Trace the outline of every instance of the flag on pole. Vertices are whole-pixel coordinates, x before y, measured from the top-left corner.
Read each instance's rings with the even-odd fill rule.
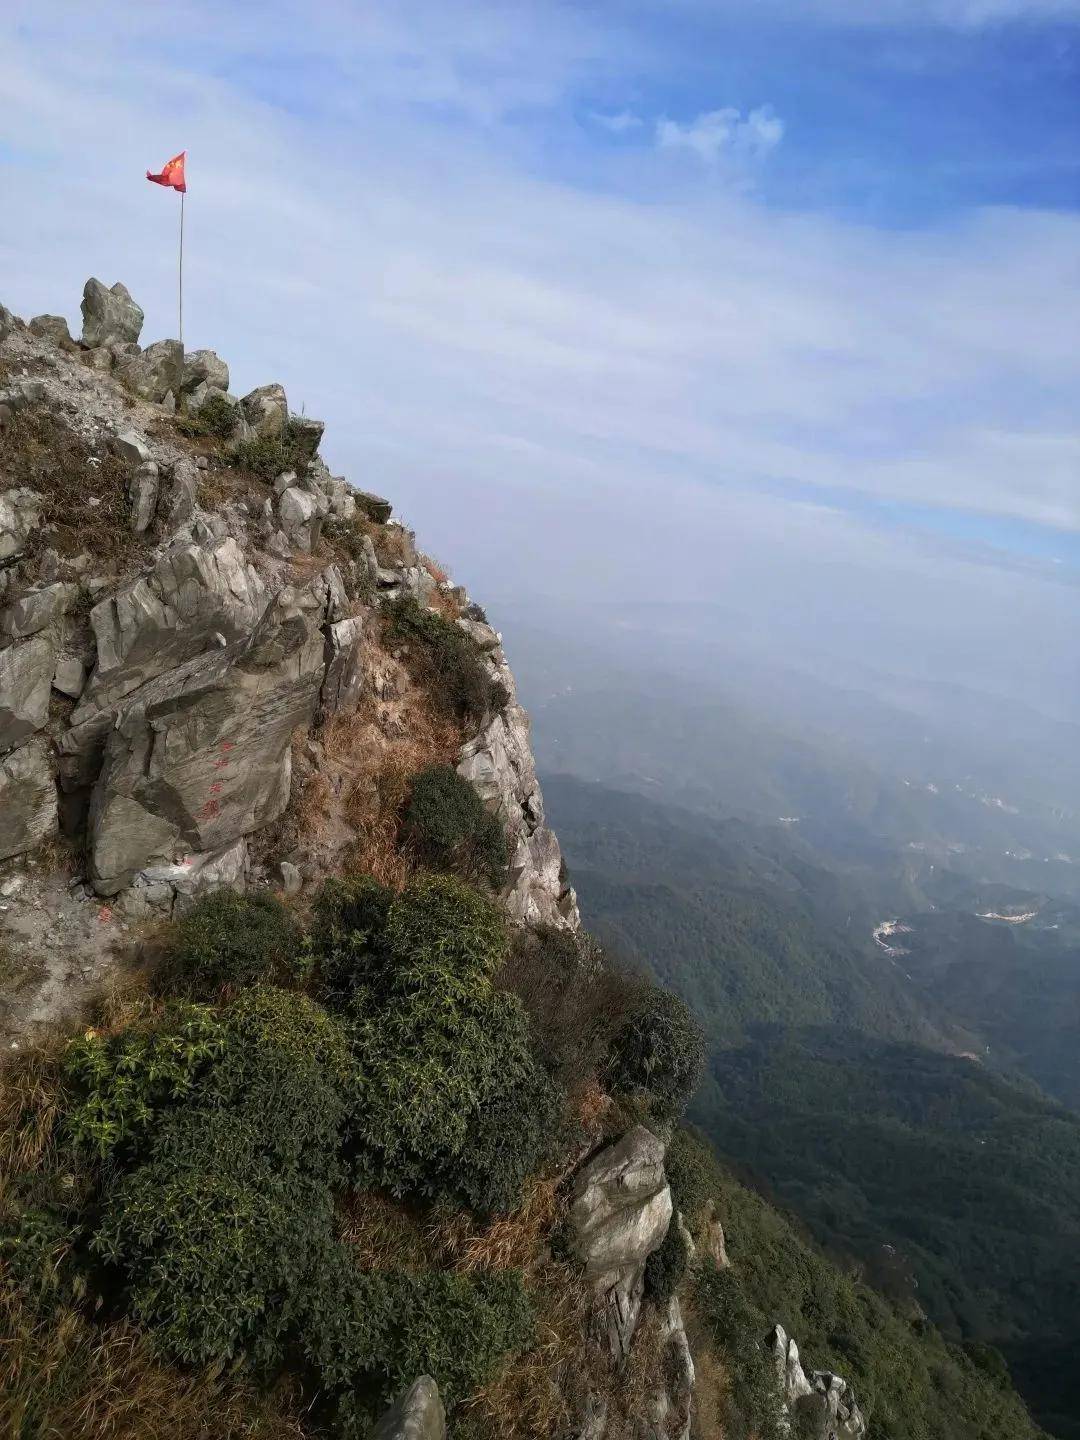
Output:
[[[167,162],[160,173],[145,172],[147,180],[177,190],[182,194],[186,192],[185,167],[186,151],[174,157]]]

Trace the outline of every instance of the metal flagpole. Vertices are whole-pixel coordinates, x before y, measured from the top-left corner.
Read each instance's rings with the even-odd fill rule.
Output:
[[[185,194],[181,190],[180,225],[179,250],[179,340],[183,345],[183,248],[184,226],[184,212]]]

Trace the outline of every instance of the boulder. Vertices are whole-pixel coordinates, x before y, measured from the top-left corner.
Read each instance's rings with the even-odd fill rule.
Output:
[[[89,619],[97,641],[97,662],[74,720],[76,724],[97,710],[110,707],[148,681],[208,651],[217,650],[251,634],[270,603],[264,584],[233,538],[207,544],[178,543],[163,552],[151,571],[93,607]]]
[[[240,401],[243,416],[255,438],[279,439],[283,436],[288,418],[288,406],[285,391],[281,385],[274,383],[254,389]]]
[[[86,350],[82,353],[82,363],[89,369],[103,373],[111,371],[113,364],[113,354],[107,346],[101,346]]]
[[[170,396],[179,394],[183,376],[184,354],[181,341],[167,339],[153,343],[138,355],[125,360],[117,365],[117,375],[135,394],[148,401],[162,404]]]
[[[143,311],[133,300],[126,288],[120,282],[108,289],[94,277],[85,284],[81,306],[83,321],[81,343],[88,348],[137,343],[144,319]]]
[[[293,415],[288,418],[291,436],[303,456],[309,461],[315,458],[325,430],[325,422],[301,415]]]
[[[291,486],[283,491],[278,502],[278,511],[282,529],[293,547],[304,553],[311,553],[317,546],[321,533],[323,514],[317,496],[298,486]]]
[[[371,1434],[371,1440],[446,1440],[446,1425],[444,1409],[435,1380],[428,1376],[420,1376],[379,1420]]]
[[[229,385],[229,370],[227,364],[212,350],[205,349],[186,353],[183,360],[181,391],[184,395],[188,395],[204,384],[211,390],[228,391]]]
[[[130,507],[132,529],[137,534],[143,534],[149,529],[155,517],[160,485],[159,478],[159,468],[154,461],[147,461],[138,466],[130,479],[128,485],[128,496]]]
[[[15,315],[0,303],[0,343],[7,339],[18,327],[20,323]]]
[[[598,1296],[598,1328],[608,1343],[613,1360],[620,1363],[626,1358],[639,1316],[644,1288],[644,1270],[647,1257],[662,1243],[672,1217],[672,1201],[664,1170],[665,1146],[653,1133],[637,1125],[615,1144],[606,1148],[582,1169],[575,1180],[570,1216],[574,1247]]]
[[[325,677],[320,698],[320,712],[325,719],[337,713],[349,714],[356,711],[363,693],[365,677],[363,660],[364,620],[360,617],[352,617],[337,622],[329,627],[327,641],[328,654]]]
[[[86,668],[82,660],[75,656],[61,656],[57,661],[53,679],[53,688],[69,698],[78,699],[82,693],[86,680]]]
[[[71,346],[73,342],[66,319],[59,316],[44,314],[32,318],[28,323],[28,328],[32,334],[39,338],[47,340],[58,346]]]
[[[43,740],[37,738],[0,761],[0,862],[33,849],[56,830],[58,809],[56,786],[52,774],[47,746]]]
[[[35,492],[24,488],[13,488],[0,492],[0,564],[13,559],[21,554],[31,533],[38,525],[43,502],[42,497]]]
[[[323,676],[324,640],[320,628],[298,614],[280,622],[269,614],[250,639],[199,657],[144,684],[132,701],[121,707],[106,740],[103,764],[91,798],[89,826],[91,877],[99,894],[118,894],[147,864],[174,863],[182,856],[222,850],[276,819],[287,806],[291,781],[290,739],[295,728],[310,726]]]
[[[377,523],[384,524],[389,521],[392,514],[392,505],[390,501],[374,493],[357,490],[355,494],[356,502],[367,517]]]
[[[23,594],[0,614],[0,631],[12,638],[24,638],[35,634],[65,615],[79,596],[79,587],[74,584],[59,582]]]
[[[0,756],[21,744],[46,723],[59,642],[53,633],[47,631],[25,640],[15,642],[0,651]]]
[[[134,465],[144,464],[150,461],[151,453],[146,437],[131,428],[114,434],[112,447],[120,458]]]

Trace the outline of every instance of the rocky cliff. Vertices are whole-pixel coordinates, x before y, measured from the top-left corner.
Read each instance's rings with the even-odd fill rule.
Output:
[[[282,387],[268,383],[240,399],[229,393],[229,367],[210,350],[185,354],[174,340],[138,347],[143,314],[124,288],[87,282],[81,341],[73,342],[63,319],[44,315],[25,325],[0,308],[0,879],[4,925],[16,950],[46,941],[48,968],[36,993],[23,995],[19,1021],[55,1013],[127,941],[132,921],[167,915],[215,887],[308,886],[348,865],[368,827],[378,823],[379,775],[425,742],[432,757],[452,758],[505,828],[512,854],[502,900],[515,921],[574,928],[579,921],[555,837],[546,824],[523,712],[497,634],[466,594],[417,551],[412,533],[392,518],[391,504],[332,475],[318,454],[322,423],[292,414]],[[416,686],[378,623],[381,604],[405,596],[461,629],[491,677],[488,706],[453,716],[440,734],[422,733]],[[49,868],[58,837],[75,857],[73,876]]]
[[[700,1266],[717,1276],[729,1267],[724,1235],[711,1201],[691,1224],[678,1214],[665,1164],[679,1106],[658,1087],[669,1066],[676,1090],[700,1061],[687,1020],[604,971],[581,931],[574,893],[547,823],[522,709],[498,634],[469,595],[418,549],[388,500],[335,476],[320,457],[321,422],[292,413],[281,385],[230,393],[228,365],[212,351],[186,353],[176,340],[141,346],[142,312],[124,287],[90,279],[80,340],[55,315],[21,322],[0,306],[0,946],[4,955],[2,1018],[12,1050],[52,1079],[3,1092],[5,1146],[19,1179],[1,1199],[0,1252],[18,1270],[43,1231],[60,1217],[66,1236],[50,1274],[80,1253],[105,1254],[120,1271],[89,1321],[78,1307],[101,1280],[90,1268],[65,1300],[69,1327],[97,1323],[135,1298],[135,1317],[162,1322],[162,1287],[139,1299],[139,1264],[166,1264],[129,1236],[140,1181],[177,1154],[184,1104],[210,1134],[223,1097],[242,1114],[262,1077],[229,1091],[225,1061],[235,1051],[263,1077],[274,1028],[251,1040],[260,1005],[322,1041],[334,1034],[336,1077],[324,1101],[361,1180],[342,1193],[343,1160],[320,1151],[322,1189],[303,1191],[340,1212],[326,1232],[319,1276],[347,1243],[370,1290],[329,1334],[330,1286],[284,1279],[295,1243],[273,1271],[270,1300],[245,1276],[244,1301],[223,1340],[215,1298],[212,1342],[169,1311],[165,1351],[189,1366],[247,1355],[254,1313],[290,1313],[292,1335],[276,1364],[303,1362],[292,1435],[307,1434],[307,1410],[333,1396],[343,1436],[369,1415],[351,1393],[384,1396],[396,1365],[409,1365],[408,1382],[371,1433],[438,1440],[448,1432],[442,1379],[416,1372],[418,1361],[388,1359],[397,1333],[450,1323],[442,1312],[465,1306],[468,1344],[476,1325],[495,1325],[497,1278],[511,1266],[538,1314],[529,1343],[516,1320],[475,1373],[519,1357],[480,1392],[451,1393],[461,1434],[688,1440],[722,1432],[696,1402],[693,1350],[679,1289]],[[34,1038],[34,1021],[80,1017],[113,972],[122,975],[216,891],[268,898],[249,923],[311,926],[278,988],[235,999],[239,970],[221,971],[202,1007],[180,1013],[154,999],[98,1023],[57,1050]],[[416,914],[480,902],[410,887],[410,875],[452,857],[453,866],[496,903],[516,936],[499,998],[487,974],[504,939],[488,940],[467,995],[456,978],[439,1004],[463,1053],[510,1026],[500,1060],[470,1073],[466,1115],[445,1107],[463,1083],[451,1068],[407,1082],[384,1074],[396,1023],[445,976],[438,967],[416,981],[402,932],[421,950]],[[804,1369],[781,1328],[747,1337],[752,1363],[773,1366],[762,1414],[783,1432],[795,1414],[819,1440],[857,1440],[867,1431],[849,1386],[834,1375]],[[220,1151],[197,1189],[197,1291],[205,1255],[218,1264],[207,1195],[235,1162],[235,1144]],[[521,1094],[536,1093],[537,1114],[570,1118],[511,1187],[529,1128],[541,1120],[521,1109]],[[395,1311],[386,1350],[355,1356],[373,1294]],[[411,1108],[431,1103],[456,1133],[423,1141],[405,1164]],[[113,1433],[107,1402],[80,1399],[63,1433]],[[258,1150],[278,1110],[262,1115],[243,1184],[284,1194]],[[363,1075],[362,1123],[339,1112],[350,1064]],[[452,1344],[409,1340],[454,1385]],[[494,1146],[485,1198],[459,1162]],[[529,1012],[549,1079],[542,1079],[518,1029]],[[438,1322],[421,1313],[434,1274],[445,1279]],[[68,1199],[37,1206],[51,1184],[89,1198],[82,1211]],[[271,943],[252,942],[252,973],[271,972]],[[509,1113],[521,1129],[492,1139],[484,1126]],[[162,1408],[159,1425],[205,1434]],[[308,1050],[287,1057],[314,1084]],[[78,1155],[78,1136],[90,1134],[98,1161]],[[113,1239],[87,1216],[115,1214]],[[22,1359],[26,1395],[44,1383]],[[501,1219],[497,1197],[505,1193],[522,1208]],[[272,1104],[290,1099],[290,1076],[280,1077]],[[418,1220],[418,1208],[443,1192],[442,1208]],[[23,1303],[0,1285],[5,1317]],[[712,1362],[711,1393],[732,1388]],[[193,953],[203,965],[209,943],[200,929]]]

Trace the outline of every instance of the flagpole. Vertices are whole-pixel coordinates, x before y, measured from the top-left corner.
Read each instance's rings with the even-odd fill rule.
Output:
[[[181,191],[179,246],[179,291],[178,295],[179,315],[179,338],[182,346],[183,342],[183,253],[185,193]]]

